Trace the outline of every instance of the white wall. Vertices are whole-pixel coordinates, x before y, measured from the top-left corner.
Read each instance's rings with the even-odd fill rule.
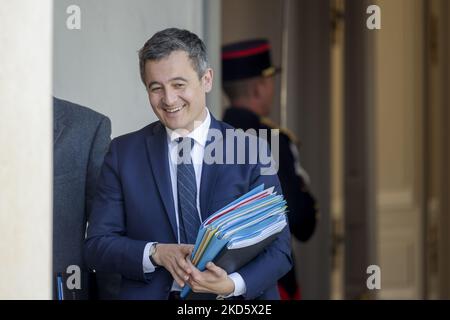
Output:
[[[168,27],[187,28],[204,39],[204,17],[205,5],[204,0],[132,0],[128,1],[118,0],[59,0],[55,2],[54,19],[54,94],[58,97],[82,104],[109,116],[112,121],[112,134],[115,136],[139,129],[156,119],[148,102],[145,90],[140,79],[137,52],[154,33]],[[81,10],[81,30],[70,30],[66,28],[66,20],[70,15],[66,13],[67,6],[77,4]],[[217,115],[215,110],[221,107],[209,98],[210,109]],[[208,43],[214,43],[214,37],[210,35]],[[216,82],[215,86],[220,91],[220,84]],[[217,3],[212,8],[217,11]],[[209,59],[215,62],[219,59]]]
[[[0,0],[0,42],[2,46],[0,53],[0,220],[0,299],[51,299],[51,191],[52,171],[51,167],[52,149],[51,68],[51,44],[52,0],[35,1],[31,0]]]

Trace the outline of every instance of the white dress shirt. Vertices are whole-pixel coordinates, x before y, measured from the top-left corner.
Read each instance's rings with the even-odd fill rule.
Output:
[[[200,194],[201,177],[204,153],[206,142],[211,121],[211,117],[208,109],[206,108],[207,114],[205,119],[200,125],[186,136],[194,140],[194,144],[191,153],[191,157],[194,168],[196,178],[197,194],[196,204],[200,221],[202,221],[199,198]],[[168,152],[169,165],[171,182],[176,219],[178,244],[180,242],[179,214],[178,209],[177,182],[177,144],[176,139],[182,136],[176,132],[166,127],[167,136]],[[229,275],[235,286],[235,291],[229,296],[238,296],[244,294],[246,291],[246,285],[239,273],[235,272]],[[151,262],[149,258],[149,253],[150,247],[153,242],[149,242],[145,247],[143,255],[143,267],[144,273],[149,273],[154,272],[155,267]],[[172,291],[180,291],[181,289],[175,281],[172,286]]]

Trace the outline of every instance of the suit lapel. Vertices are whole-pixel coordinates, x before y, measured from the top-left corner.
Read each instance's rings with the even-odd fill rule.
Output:
[[[166,134],[164,127],[160,122],[153,129],[153,133],[147,137],[146,145],[147,151],[156,185],[157,185],[160,196],[163,203],[170,222],[175,239],[177,239],[177,229],[174,204],[169,167],[168,150]]]
[[[166,132],[163,125],[160,123],[153,128],[153,133],[147,137],[146,147],[152,170],[159,192],[171,225],[174,236],[177,238],[177,229],[174,204],[171,183],[168,154],[168,150]],[[207,164],[203,162],[200,190],[200,207],[203,221],[213,212],[209,212],[210,204],[213,195],[216,182],[220,167],[220,164]],[[222,136],[225,134],[222,129],[219,122],[211,115],[211,123],[210,128],[216,129],[222,131]],[[212,143],[209,132],[205,148]]]
[[[220,168],[220,164],[212,163],[214,164],[208,164],[203,161],[202,172],[200,190],[200,205],[202,220],[205,220],[213,212],[209,212],[210,204],[212,197],[214,193],[216,181]],[[210,129],[221,130],[220,123],[211,115],[211,120]],[[211,138],[210,132],[209,130],[208,135],[205,147],[205,151],[208,146],[213,142]],[[222,130],[222,136],[225,134]],[[221,139],[219,141],[215,141],[214,143],[218,143]]]

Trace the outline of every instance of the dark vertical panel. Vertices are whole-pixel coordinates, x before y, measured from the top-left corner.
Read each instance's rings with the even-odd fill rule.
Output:
[[[424,180],[423,196],[425,201],[423,201],[421,211],[423,212],[422,221],[423,244],[423,258],[424,256],[422,278],[423,284],[422,286],[423,290],[422,295],[424,299],[428,299],[429,295],[429,288],[428,275],[430,274],[429,253],[429,248],[427,238],[427,233],[429,229],[429,219],[428,204],[430,195],[431,181],[431,172],[430,168],[432,149],[430,141],[431,132],[430,131],[430,115],[432,106],[430,104],[431,100],[429,87],[431,79],[430,74],[430,36],[430,17],[431,13],[430,2],[424,0],[423,6],[424,6],[423,14],[424,28],[424,43],[425,45],[423,57],[423,73],[425,77],[423,100],[424,109],[423,114],[423,139],[424,143],[423,148],[424,154],[422,167]]]
[[[368,266],[375,263],[375,245],[374,241],[376,228],[374,216],[374,183],[373,173],[376,172],[374,160],[374,146],[373,103],[371,85],[374,75],[371,46],[371,37],[375,31],[369,31],[366,27],[366,11],[368,4],[366,0],[362,1],[347,0],[345,4],[345,63],[344,144],[344,204],[345,226],[345,239],[344,298],[353,299],[367,298],[369,293],[366,284],[367,276],[366,271]]]
[[[441,82],[442,94],[443,94],[441,107],[442,109],[442,139],[443,157],[442,162],[441,197],[442,202],[441,213],[442,233],[441,241],[442,241],[440,253],[441,257],[440,272],[440,281],[441,285],[440,292],[440,299],[450,299],[450,238],[449,234],[450,228],[450,171],[449,167],[450,159],[450,113],[449,109],[450,103],[450,95],[449,91],[450,85],[450,73],[449,56],[450,52],[449,48],[450,44],[450,23],[449,19],[450,11],[450,3],[446,0],[442,0],[442,12],[443,24],[441,40],[442,44],[442,63],[443,69]]]
[[[299,95],[298,126],[296,130],[299,134],[302,145],[300,152],[303,165],[310,175],[312,183],[311,188],[319,202],[320,210],[320,218],[315,234],[308,243],[300,245],[300,263],[299,268],[303,299],[328,299],[330,295],[331,251],[330,202],[331,192],[330,169],[331,143],[330,131],[331,127],[330,112],[330,0],[303,0],[298,4],[299,42],[299,56],[294,58],[299,60],[299,81],[298,85]]]

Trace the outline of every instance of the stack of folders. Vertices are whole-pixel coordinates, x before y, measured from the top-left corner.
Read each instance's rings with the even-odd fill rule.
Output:
[[[282,195],[277,195],[273,187],[265,189],[263,183],[210,216],[201,224],[191,258],[192,263],[201,271],[206,270],[206,264],[211,261],[231,274],[253,259],[270,244],[287,225],[286,213],[287,205]],[[193,293],[187,284],[181,292],[181,298],[188,299],[205,299],[216,298],[212,295]]]

